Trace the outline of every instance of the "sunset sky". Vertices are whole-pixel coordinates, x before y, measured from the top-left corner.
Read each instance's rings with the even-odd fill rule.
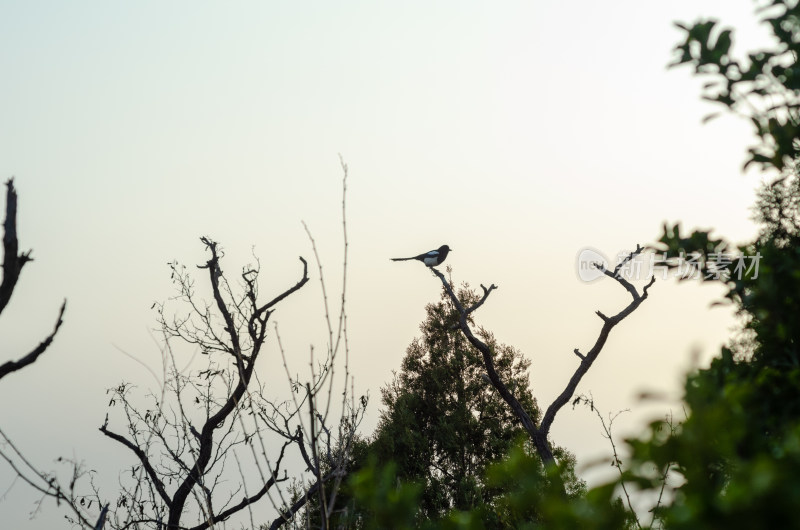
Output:
[[[60,455],[77,458],[102,474],[112,493],[118,470],[131,464],[130,454],[98,433],[109,402],[104,390],[126,379],[146,388],[157,384],[144,366],[161,366],[153,304],[173,295],[167,263],[173,259],[192,267],[206,259],[199,237],[207,235],[225,246],[225,271],[235,274],[256,255],[261,259],[263,296],[282,291],[300,277],[299,255],[313,258],[302,220],[315,236],[330,295],[342,289],[341,156],[347,164],[348,285],[346,290],[351,365],[356,391],[372,398],[362,432],[371,433],[380,411],[380,387],[390,380],[425,315],[425,305],[438,300],[442,286],[420,263],[390,261],[448,244],[454,281],[499,286],[476,315],[477,322],[530,358],[532,391],[544,408],[561,391],[579,362],[571,351],[590,347],[602,324],[593,312],[616,313],[628,300],[627,292],[608,281],[582,283],[575,273],[575,256],[586,246],[610,255],[655,242],[665,221],[714,230],[738,243],[757,233],[749,212],[761,174],[742,171],[746,147],[754,142],[748,121],[726,116],[702,125],[701,118],[717,109],[700,99],[700,83],[687,68],[667,69],[680,33],[672,24],[711,15],[742,31],[733,48],[741,52],[763,42],[752,1],[485,2],[255,2],[69,2],[0,0],[0,177],[16,178],[20,245],[34,253],[0,322],[3,362],[26,353],[51,331],[62,299],[68,299],[64,324],[49,352],[34,365],[0,380],[0,425],[45,469]],[[646,420],[679,410],[680,385],[687,368],[710,359],[735,324],[729,308],[710,308],[721,289],[662,280],[651,287],[650,298],[613,333],[601,357],[580,386],[605,411],[633,409],[618,421],[620,434],[636,432]],[[297,372],[307,370],[310,344],[325,347],[323,308],[316,268],[308,286],[278,307],[275,317]],[[555,421],[552,440],[577,454],[581,466],[609,452],[597,421],[587,410],[566,408]],[[0,519],[19,529],[33,529],[64,514],[47,502],[39,518],[28,521],[35,497],[19,482],[0,501]],[[641,404],[636,395],[645,390],[668,392],[672,400]],[[12,472],[0,465],[0,496],[12,485]],[[274,343],[262,371],[270,374],[276,351]],[[275,395],[287,391],[276,378]]]

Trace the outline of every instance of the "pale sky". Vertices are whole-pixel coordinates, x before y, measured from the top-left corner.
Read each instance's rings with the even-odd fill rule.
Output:
[[[740,243],[756,234],[749,212],[759,174],[741,174],[746,148],[753,140],[748,122],[731,116],[700,124],[715,108],[700,99],[700,84],[686,68],[666,69],[680,35],[671,22],[713,15],[745,32],[733,48],[740,51],[763,38],[747,1],[487,2],[61,2],[0,0],[0,177],[14,177],[19,194],[19,240],[34,256],[0,322],[4,360],[25,354],[51,330],[61,301],[68,298],[65,322],[49,352],[34,365],[0,381],[0,425],[45,468],[59,455],[81,458],[113,487],[118,469],[131,465],[131,455],[97,432],[107,409],[106,389],[125,379],[152,386],[152,376],[120,349],[151,367],[160,364],[152,305],[173,295],[166,263],[174,258],[190,267],[206,260],[198,236],[209,235],[225,246],[229,273],[251,261],[251,246],[262,261],[264,296],[295,283],[300,271],[297,255],[313,258],[301,222],[305,220],[317,240],[331,291],[339,286],[341,263],[341,155],[350,167],[347,196],[350,261],[347,298],[352,366],[357,392],[372,396],[363,434],[373,431],[380,408],[379,390],[396,370],[424,315],[425,304],[439,300],[439,281],[416,262],[393,263],[390,258],[417,254],[447,243],[454,249],[447,261],[457,282],[499,285],[475,320],[532,359],[532,391],[544,408],[561,390],[578,363],[572,349],[588,350],[601,326],[593,311],[616,312],[628,301],[624,289],[609,282],[581,283],[573,267],[579,249],[589,245],[611,256],[657,239],[664,221],[711,229]],[[731,310],[709,308],[720,289],[658,281],[640,309],[618,327],[578,392],[591,392],[603,410],[634,409],[618,425],[631,432],[676,404],[642,405],[635,395],[655,388],[675,395],[696,351],[704,363],[730,334]],[[298,371],[307,369],[309,344],[324,345],[321,298],[315,269],[312,282],[274,314]],[[565,408],[555,420],[553,438],[585,463],[608,452],[597,421],[588,411]],[[27,521],[34,497],[18,483],[0,502],[0,519],[19,529],[36,529],[64,514],[48,503],[39,519]],[[0,495],[11,484],[11,473],[0,466]]]

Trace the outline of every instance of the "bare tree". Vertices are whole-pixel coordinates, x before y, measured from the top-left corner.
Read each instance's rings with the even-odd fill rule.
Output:
[[[430,269],[441,281],[445,290],[460,314],[459,328],[471,344],[481,352],[490,382],[496,389],[524,426],[542,460],[547,464],[556,463],[548,440],[550,429],[557,413],[569,402],[582,378],[586,374],[600,354],[612,329],[635,310],[648,296],[648,290],[655,280],[654,276],[640,293],[622,274],[623,267],[642,252],[643,248],[638,245],[636,249],[623,259],[612,271],[607,269],[600,262],[594,265],[606,275],[615,280],[631,294],[632,301],[618,313],[610,317],[597,310],[596,313],[603,323],[601,330],[593,346],[585,355],[576,348],[573,352],[581,361],[563,390],[547,408],[539,425],[535,424],[530,415],[499,376],[494,365],[493,353],[487,344],[474,335],[468,324],[468,316],[482,305],[497,286],[493,284],[488,288],[482,285],[483,295],[477,302],[467,309],[461,304],[450,283],[441,272],[434,268]]]
[[[58,459],[72,469],[66,487],[55,473],[37,469],[0,429],[0,455],[21,479],[42,494],[37,511],[47,497],[66,504],[71,513],[66,518],[78,527],[104,528],[204,529],[238,514],[248,514],[251,528],[256,526],[252,505],[267,497],[278,514],[270,526],[275,529],[291,521],[312,496],[319,501],[319,516],[325,528],[348,465],[355,434],[367,404],[365,395],[356,400],[349,365],[345,303],[347,260],[347,235],[345,213],[347,166],[341,161],[344,172],[342,208],[344,240],[344,266],[337,326],[331,316],[320,260],[314,240],[308,232],[320,274],[329,340],[323,357],[315,360],[313,346],[308,380],[292,374],[275,325],[274,332],[280,351],[290,397],[282,400],[258,378],[257,365],[261,366],[271,318],[277,306],[309,281],[308,264],[301,256],[302,274],[298,281],[264,302],[259,291],[260,262],[245,267],[237,281],[230,283],[220,264],[225,253],[216,241],[202,237],[210,258],[198,268],[206,272],[211,302],[196,294],[194,279],[178,262],[169,263],[178,294],[172,301],[182,302],[187,314],[168,317],[163,304],[155,304],[163,339],[163,369],[159,390],[146,395],[144,403],[134,386],[126,382],[108,390],[110,411],[99,431],[131,452],[136,462],[120,475],[120,491],[111,509],[80,462]],[[4,245],[5,255],[0,312],[8,302],[23,265],[31,260],[30,252],[19,254],[16,236],[16,193],[9,179]],[[4,364],[0,377],[34,362],[49,346],[61,324],[63,305],[56,327],[42,344],[21,360]],[[172,350],[177,345],[188,346],[203,355],[206,363],[201,367]],[[306,470],[290,478],[287,466],[292,450]],[[81,491],[77,484],[88,477],[90,484]],[[122,430],[117,428],[116,410],[122,418]],[[291,492],[279,488],[292,479]],[[334,393],[334,382],[342,383],[341,393]],[[272,359],[274,369],[281,359]]]
[[[321,502],[320,517],[325,522],[349,462],[350,449],[366,405],[366,398],[355,400],[348,366],[344,286],[342,292],[338,326],[332,325],[319,257],[312,237],[311,242],[320,272],[329,337],[324,357],[311,360],[311,376],[305,381],[291,373],[276,325],[274,329],[291,398],[275,399],[275,391],[259,378],[257,366],[267,367],[263,360],[272,315],[279,304],[305,286],[309,279],[308,263],[301,256],[302,274],[296,283],[264,302],[260,300],[260,262],[245,267],[234,284],[222,269],[223,250],[218,243],[206,237],[200,238],[211,257],[198,268],[204,270],[212,301],[206,302],[195,290],[195,282],[185,267],[175,262],[169,264],[178,294],[173,301],[181,302],[187,313],[168,316],[163,304],[156,304],[164,340],[165,382],[159,393],[148,395],[149,405],[142,406],[132,385],[124,383],[110,390],[110,406],[120,408],[126,430],[112,429],[108,416],[99,431],[134,453],[137,462],[121,478],[122,490],[108,519],[113,528],[206,529],[237,514],[249,516],[251,527],[256,525],[251,506],[266,497],[279,513],[271,528],[277,528],[291,520],[312,495]],[[206,358],[202,368],[180,368],[178,345],[188,346]],[[333,391],[338,353],[345,352],[341,399]],[[300,476],[289,476],[290,452],[306,469]],[[299,485],[304,493],[292,496],[280,485]],[[280,359],[271,359],[272,370],[279,367]],[[344,273],[346,278],[346,224]]]
[[[196,500],[203,518],[193,528],[208,528],[257,501],[278,481],[286,445],[281,448],[263,482],[255,492],[245,492],[240,502],[233,502],[233,493],[221,502],[215,495],[232,448],[250,443],[252,432],[237,429],[244,423],[242,415],[252,411],[251,383],[254,378],[256,364],[264,348],[268,323],[276,305],[305,285],[308,280],[306,261],[301,257],[303,272],[297,283],[265,303],[258,300],[258,268],[245,268],[241,275],[245,291],[236,296],[220,267],[221,249],[217,243],[204,237],[202,241],[210,254],[209,260],[198,268],[206,269],[214,303],[205,304],[196,297],[192,278],[176,263],[171,264],[173,279],[177,285],[180,297],[191,309],[190,316],[169,320],[164,316],[163,305],[159,307],[160,322],[171,367],[161,396],[153,396],[153,407],[142,411],[130,396],[131,385],[122,384],[111,390],[111,405],[121,404],[126,420],[127,433],[119,433],[109,428],[108,419],[99,429],[104,435],[128,448],[140,462],[131,472],[136,478],[131,486],[125,485],[117,505],[111,521],[120,528],[146,523],[180,529],[190,498]],[[205,370],[184,372],[177,367],[170,343],[173,338],[193,345],[210,358]]]
[[[17,195],[12,178],[6,182],[6,208],[4,226],[3,247],[4,251],[3,268],[3,279],[0,285],[0,314],[6,308],[17,284],[24,265],[32,260],[30,251],[20,253],[17,235]],[[63,316],[66,306],[66,299],[62,304],[53,331],[37,346],[24,356],[15,361],[8,361],[0,366],[0,379],[11,373],[35,362],[50,346],[63,321]]]

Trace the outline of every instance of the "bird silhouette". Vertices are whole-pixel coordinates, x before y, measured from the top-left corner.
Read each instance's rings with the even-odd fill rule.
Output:
[[[392,258],[393,261],[419,260],[429,267],[439,266],[446,258],[451,249],[447,245],[443,245],[437,249],[416,256],[405,258]]]

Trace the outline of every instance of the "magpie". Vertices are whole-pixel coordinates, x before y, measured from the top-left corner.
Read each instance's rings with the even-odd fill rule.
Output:
[[[447,245],[443,245],[436,250],[432,250],[426,253],[417,256],[405,258],[391,258],[394,261],[419,260],[429,267],[439,266],[446,258],[451,249]]]

